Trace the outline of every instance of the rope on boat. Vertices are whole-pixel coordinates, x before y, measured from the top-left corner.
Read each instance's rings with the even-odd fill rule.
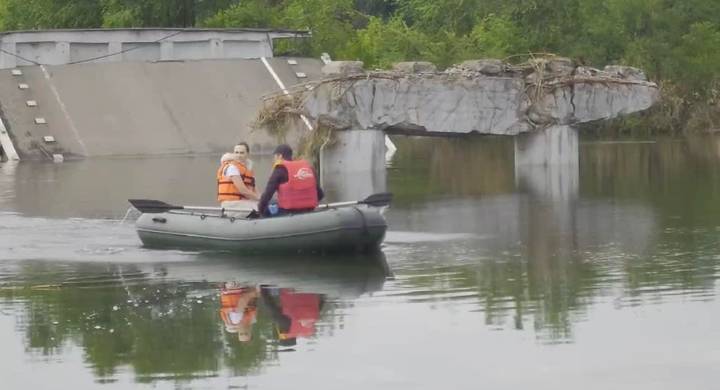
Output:
[[[125,222],[130,214],[134,209],[133,207],[129,207],[125,215],[119,223],[122,224]]]

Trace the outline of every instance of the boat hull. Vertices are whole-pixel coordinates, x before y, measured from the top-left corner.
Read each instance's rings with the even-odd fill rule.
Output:
[[[163,213],[141,214],[136,223],[137,233],[146,247],[167,248],[215,249],[246,253],[299,253],[322,252],[370,252],[378,249],[384,238],[387,226],[384,218],[376,208],[360,206],[332,208],[314,212],[289,215],[271,218],[247,219],[181,211],[171,211]]]

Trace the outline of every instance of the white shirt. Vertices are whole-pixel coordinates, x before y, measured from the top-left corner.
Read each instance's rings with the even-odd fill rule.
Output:
[[[224,177],[240,176],[240,172],[236,165],[230,164],[228,164],[223,173]]]

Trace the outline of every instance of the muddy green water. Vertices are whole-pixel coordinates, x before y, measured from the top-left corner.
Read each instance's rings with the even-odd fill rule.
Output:
[[[0,164],[0,368],[3,389],[290,389],[716,389],[720,384],[720,304],[717,297],[720,260],[720,142],[714,138],[644,142],[582,142],[579,174],[522,173],[514,168],[512,140],[488,138],[442,140],[397,138],[398,150],[387,173],[387,187],[397,198],[386,214],[390,228],[381,255],[370,257],[241,257],[220,253],[146,250],[140,246],[124,199],[142,197],[193,205],[212,204],[216,157],[184,157],[149,159],[102,159],[62,163]],[[258,156],[256,163],[261,184],[267,178],[269,160]],[[327,183],[330,198],[344,191]],[[359,198],[386,188],[366,188]]]

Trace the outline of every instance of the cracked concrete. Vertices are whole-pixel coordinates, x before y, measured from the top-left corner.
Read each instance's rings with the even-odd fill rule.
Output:
[[[616,117],[644,110],[652,106],[660,98],[657,84],[648,81],[641,70],[629,67],[609,66],[602,70],[585,67],[575,67],[569,59],[552,57],[548,59],[539,59],[524,68],[503,63],[498,60],[482,60],[468,61],[442,72],[432,71],[363,72],[354,61],[350,64],[337,63],[331,68],[330,77],[304,86],[299,90],[304,96],[304,113],[311,118],[329,116],[346,128],[383,130],[442,133],[472,133],[514,135],[552,126],[563,126]],[[433,69],[424,64],[415,66],[410,62],[395,69]],[[346,69],[345,74],[337,69]]]

